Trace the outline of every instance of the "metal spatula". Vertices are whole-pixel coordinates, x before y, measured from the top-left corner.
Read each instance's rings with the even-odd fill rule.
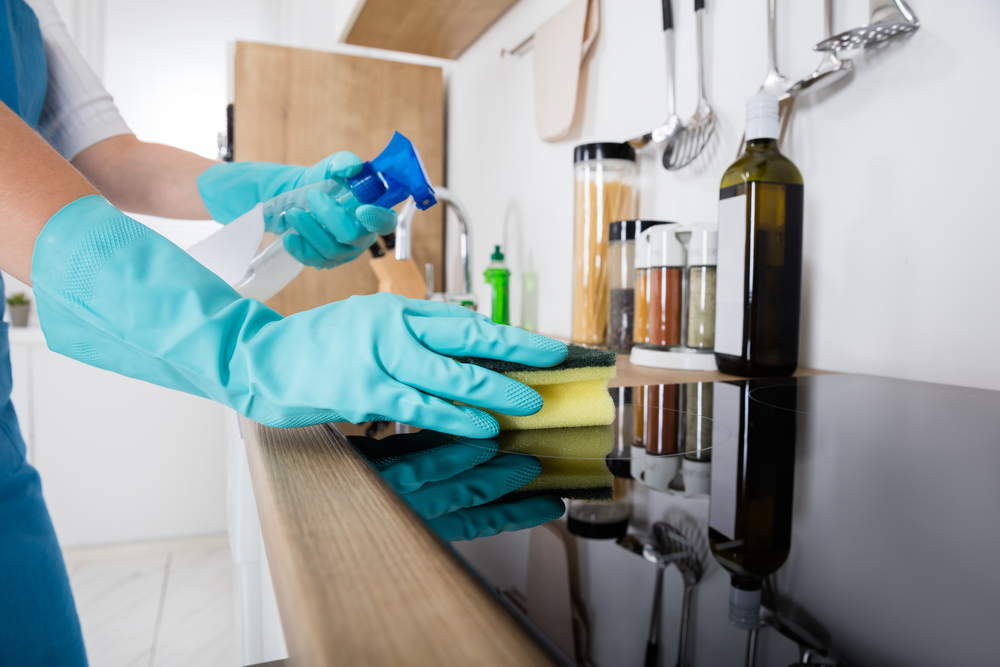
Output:
[[[920,27],[920,22],[904,0],[870,0],[870,23],[866,26],[841,33],[822,41],[813,47],[815,51],[836,51],[861,49],[884,42],[892,38],[912,33]]]

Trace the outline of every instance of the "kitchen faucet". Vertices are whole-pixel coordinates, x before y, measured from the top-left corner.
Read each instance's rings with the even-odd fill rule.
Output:
[[[462,267],[461,294],[433,293],[432,280],[428,281],[429,298],[436,298],[448,302],[461,303],[471,301],[474,307],[477,300],[472,292],[469,265],[469,250],[468,215],[463,205],[448,188],[440,186],[433,186],[435,197],[454,211],[458,220],[459,228],[459,249]],[[411,225],[417,208],[413,200],[407,200],[399,214],[396,232],[395,255],[397,261],[410,259],[412,248]]]

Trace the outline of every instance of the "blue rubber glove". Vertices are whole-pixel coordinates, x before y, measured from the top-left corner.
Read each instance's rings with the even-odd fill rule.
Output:
[[[95,195],[68,204],[48,221],[35,243],[32,276],[40,322],[50,349],[97,367],[215,400],[266,426],[293,427],[332,421],[366,422],[386,419],[470,437],[492,437],[498,430],[496,419],[479,409],[453,404],[452,400],[515,415],[533,414],[542,406],[541,396],[526,386],[480,367],[455,362],[450,356],[498,358],[538,366],[552,366],[568,354],[565,344],[509,326],[500,326],[466,308],[384,294],[355,297],[284,318],[256,300],[244,298],[182,250]]]
[[[533,480],[542,470],[541,463],[534,456],[502,456],[495,458],[498,443],[494,440],[465,441],[432,431],[422,431],[417,433],[396,435],[379,440],[358,436],[348,436],[349,440],[373,465],[387,483],[446,541],[469,540],[508,531],[527,529],[559,518],[564,512],[564,502],[557,497],[541,496],[509,502],[494,502]]]
[[[279,235],[291,228],[298,234],[288,234],[282,241],[287,251],[301,263],[320,268],[330,268],[351,261],[375,243],[377,234],[390,234],[396,227],[396,214],[392,210],[370,205],[361,205],[352,214],[339,205],[334,197],[320,188],[308,191],[309,210],[297,208],[282,216],[276,215],[276,206],[267,206],[279,195],[328,180],[334,180],[346,187],[345,179],[358,175],[362,166],[362,160],[350,152],[337,152],[309,168],[262,162],[219,163],[206,170],[198,179],[199,192],[213,219],[225,224],[250,210],[259,203],[264,204],[265,230]]]

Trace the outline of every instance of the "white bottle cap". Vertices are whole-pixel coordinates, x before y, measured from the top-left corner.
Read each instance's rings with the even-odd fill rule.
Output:
[[[718,226],[713,223],[696,223],[685,226],[676,232],[676,236],[687,250],[687,266],[715,266],[717,262],[717,254]]]
[[[776,96],[763,93],[758,93],[748,99],[746,107],[746,141],[764,138],[777,139],[779,135],[779,123],[778,100]]]
[[[740,629],[749,630],[757,628],[760,622],[761,589],[749,590],[740,589],[733,585],[730,590],[730,601],[729,620],[731,624]]]
[[[707,495],[710,493],[711,481],[711,463],[708,461],[702,461],[692,460],[685,457],[681,463],[681,473],[684,483],[685,493],[695,495]]]
[[[644,485],[663,492],[668,492],[670,484],[677,474],[680,467],[681,456],[675,455],[652,455],[647,453],[642,478]]]
[[[686,253],[683,246],[677,237],[678,225],[659,225],[642,232],[641,236],[645,237],[645,241],[648,245],[648,268],[669,267],[683,267],[686,262]]]

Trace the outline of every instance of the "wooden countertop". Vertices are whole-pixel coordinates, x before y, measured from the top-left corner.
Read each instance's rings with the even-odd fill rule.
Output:
[[[296,429],[271,429],[240,417],[263,534],[292,665],[451,665],[462,666],[552,665],[556,664],[475,578],[449,549],[383,481],[332,424]],[[634,366],[623,356],[618,363],[618,376],[611,386],[628,386],[736,379],[719,373],[668,371]],[[797,376],[822,372],[802,368]]]

